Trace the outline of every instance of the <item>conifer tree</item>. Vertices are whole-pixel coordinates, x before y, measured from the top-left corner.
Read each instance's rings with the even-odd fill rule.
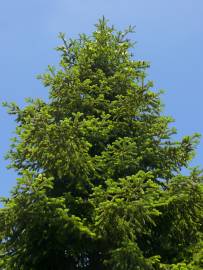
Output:
[[[150,67],[148,62],[136,60],[131,52],[134,45],[128,38],[128,34],[134,31],[132,27],[122,32],[109,26],[106,20],[102,17],[91,37],[83,34],[77,39],[66,40],[65,35],[59,34],[63,44],[57,48],[61,56],[58,68],[48,66],[48,72],[38,77],[49,90],[49,100],[46,102],[40,99],[29,99],[23,109],[14,103],[6,104],[10,114],[15,114],[17,124],[16,133],[8,155],[11,165],[18,172],[19,177],[10,197],[3,199],[5,205],[0,211],[0,245],[1,269],[10,270],[41,270],[46,269],[63,270],[114,270],[203,269],[202,215],[203,195],[202,176],[198,170],[194,169],[189,176],[181,175],[181,168],[187,167],[194,154],[199,135],[186,136],[180,141],[175,141],[173,136],[177,131],[170,126],[173,118],[163,115],[159,92],[153,90],[153,83],[146,78],[146,69]]]

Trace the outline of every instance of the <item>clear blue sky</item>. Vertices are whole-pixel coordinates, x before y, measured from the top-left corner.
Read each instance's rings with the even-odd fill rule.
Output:
[[[109,19],[111,23],[121,30],[129,25],[136,25],[136,34],[131,37],[136,41],[135,58],[151,61],[151,67],[148,71],[149,78],[153,79],[156,89],[163,89],[167,92],[161,97],[165,105],[165,113],[174,117],[176,121],[174,125],[179,131],[179,138],[184,135],[189,135],[195,132],[203,133],[202,117],[203,113],[203,75],[203,0],[99,0],[16,0],[1,1],[0,12],[0,101],[16,101],[19,105],[23,105],[25,96],[47,98],[47,89],[43,88],[38,80],[36,80],[36,75],[45,71],[48,64],[57,64],[58,54],[52,49],[58,45],[57,34],[61,32],[66,32],[68,37],[76,37],[80,32],[91,33],[97,20],[103,15]],[[6,169],[7,162],[2,158],[9,148],[10,141],[15,125],[12,117],[6,114],[5,108],[0,107],[1,130],[0,149],[0,196],[9,194],[9,190],[15,183],[16,173]],[[203,165],[203,158],[202,151],[203,145],[202,140],[197,150],[197,156],[191,165]]]

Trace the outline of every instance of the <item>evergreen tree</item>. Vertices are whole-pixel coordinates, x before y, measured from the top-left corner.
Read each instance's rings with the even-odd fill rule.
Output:
[[[146,80],[146,73],[149,63],[135,60],[131,52],[134,45],[126,36],[134,30],[130,26],[126,31],[120,32],[109,26],[104,18],[98,22],[92,36],[81,35],[75,40],[66,40],[64,34],[59,34],[63,44],[57,48],[61,55],[59,68],[50,67],[48,72],[40,76],[45,86],[49,88],[49,101],[30,99],[24,108],[19,108],[15,103],[7,104],[10,114],[15,114],[17,124],[15,137],[8,155],[11,162],[11,167],[16,169],[19,175],[16,186],[8,199],[4,199],[4,207],[0,211],[0,243],[1,269],[10,270],[39,270],[50,269],[89,270],[182,269],[202,269],[203,265],[202,227],[203,216],[202,212],[203,198],[202,176],[198,170],[193,170],[189,176],[181,176],[181,168],[187,167],[194,154],[199,135],[187,136],[180,141],[175,141],[173,136],[177,131],[169,126],[173,120],[169,117],[163,115],[161,109],[160,94],[152,90],[153,86],[152,82]]]

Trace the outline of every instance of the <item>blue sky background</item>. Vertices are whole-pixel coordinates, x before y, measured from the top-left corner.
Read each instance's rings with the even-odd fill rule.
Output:
[[[178,138],[184,135],[189,135],[195,132],[203,133],[202,117],[203,113],[203,63],[203,0],[197,0],[87,0],[20,0],[16,1],[2,0],[0,4],[0,101],[14,101],[21,105],[25,104],[24,97],[47,97],[47,89],[42,87],[40,81],[36,80],[36,75],[44,72],[48,64],[55,65],[58,60],[58,54],[53,50],[59,43],[57,36],[59,32],[65,32],[68,37],[75,37],[81,32],[90,33],[94,30],[94,25],[102,15],[110,20],[110,24],[114,24],[121,31],[129,25],[136,25],[136,34],[130,37],[137,42],[135,50],[135,58],[150,61],[152,67],[148,70],[149,78],[153,80],[156,89],[164,89],[165,93],[162,97],[165,107],[165,114],[170,115],[177,121],[173,124],[178,130]],[[15,172],[5,169],[8,162],[2,158],[9,148],[9,141],[15,128],[15,124],[12,117],[7,115],[5,108],[0,107],[0,124],[1,129],[0,138],[0,196],[8,195],[11,188],[15,183],[16,176]],[[197,151],[197,155],[191,165],[203,165],[203,157],[202,152],[203,144],[202,139]]]

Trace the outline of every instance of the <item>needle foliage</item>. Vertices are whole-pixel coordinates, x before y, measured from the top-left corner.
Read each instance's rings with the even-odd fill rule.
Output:
[[[187,176],[181,175],[181,169],[187,167],[194,154],[199,135],[185,136],[179,141],[175,140],[176,129],[171,128],[172,119],[162,113],[162,106],[159,92],[153,90],[153,83],[146,78],[146,70],[150,67],[148,62],[136,60],[132,53],[134,45],[128,38],[128,34],[134,31],[131,27],[124,31],[118,31],[109,25],[103,17],[98,23],[94,32],[89,36],[83,34],[77,39],[66,40],[65,35],[59,34],[63,44],[57,48],[60,54],[60,59],[58,68],[48,66],[48,72],[39,77],[49,90],[49,100],[45,102],[41,99],[27,100],[27,105],[21,109],[16,103],[6,104],[10,113],[16,116],[16,135],[12,140],[12,144],[8,155],[10,166],[18,172],[19,177],[10,197],[3,199],[4,207],[0,209],[0,255],[1,269],[10,270],[136,270],[198,270],[203,268],[203,215],[202,211],[203,201],[203,193],[202,176],[196,168]]]

